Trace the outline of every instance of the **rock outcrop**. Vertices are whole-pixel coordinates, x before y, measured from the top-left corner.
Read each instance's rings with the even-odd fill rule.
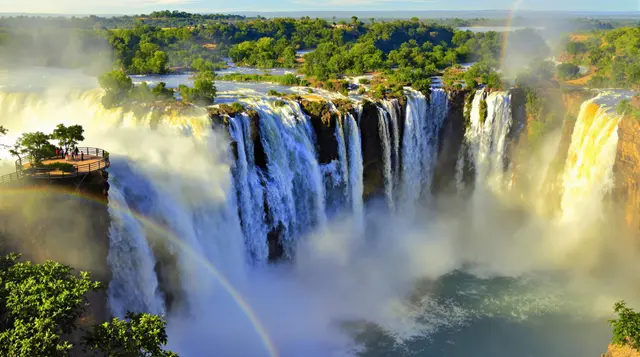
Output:
[[[601,355],[601,357],[640,357],[640,353],[634,349],[628,346],[609,345],[607,352]]]
[[[618,143],[615,163],[613,168],[615,186],[613,197],[619,208],[622,209],[625,220],[628,226],[635,231],[640,231],[640,123],[636,120],[632,118],[623,118],[620,123],[618,129]]]
[[[457,90],[449,93],[449,106],[447,115],[439,134],[440,139],[434,177],[432,185],[432,193],[439,194],[455,193],[456,188],[455,183],[456,167],[460,152],[464,139],[466,129],[465,122],[465,112],[466,98],[473,95],[476,92],[469,92],[461,90]]]

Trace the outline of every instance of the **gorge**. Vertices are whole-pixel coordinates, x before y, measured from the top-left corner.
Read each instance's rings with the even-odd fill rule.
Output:
[[[110,274],[107,304],[111,313],[121,317],[128,309],[167,315],[170,348],[186,356],[202,356],[213,351],[222,356],[319,356],[359,354],[363,356],[415,356],[424,351],[452,356],[487,355],[510,356],[523,347],[536,354],[576,356],[600,354],[609,339],[602,324],[616,298],[638,299],[633,286],[624,282],[637,275],[636,249],[640,215],[638,122],[615,114],[615,103],[623,94],[587,92],[559,94],[563,119],[540,130],[542,119],[528,112],[525,90],[475,91],[433,89],[427,94],[406,88],[403,97],[377,101],[309,95],[291,96],[245,95],[238,99],[246,110],[233,112],[209,108],[155,108],[140,114],[121,109],[103,109],[99,90],[37,93],[0,92],[0,118],[11,133],[49,128],[59,123],[81,123],[87,130],[86,141],[111,151],[108,204],[109,228],[98,239],[109,246],[106,260]]]

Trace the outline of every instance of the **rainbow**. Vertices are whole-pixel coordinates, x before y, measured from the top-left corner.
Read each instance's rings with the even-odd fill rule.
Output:
[[[502,42],[500,60],[500,68],[504,68],[506,56],[506,52],[508,39],[515,15],[520,6],[524,0],[516,0],[510,10],[505,25],[505,30],[502,36]]]
[[[213,264],[199,254],[181,241],[168,227],[165,227],[128,208],[124,208],[112,203],[109,208],[114,209],[137,220],[144,225],[176,245],[197,262],[203,265],[211,275],[213,275],[226,291],[233,299],[251,323],[268,353],[270,357],[278,357],[278,352],[267,331],[257,315],[246,300],[240,293]],[[0,201],[10,198],[23,198],[22,195],[35,195],[50,194],[68,197],[74,197],[86,201],[97,203],[103,205],[107,205],[106,201],[88,195],[84,195],[77,191],[67,190],[50,185],[46,186],[26,188],[4,188],[0,189]]]

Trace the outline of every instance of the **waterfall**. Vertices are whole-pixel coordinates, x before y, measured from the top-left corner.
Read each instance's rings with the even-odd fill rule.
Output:
[[[400,155],[400,135],[398,118],[400,109],[400,104],[396,98],[391,100],[384,100],[382,103],[388,114],[390,137],[391,149],[390,151],[391,155],[392,171],[394,187],[395,192],[396,186],[400,179],[400,166],[401,162]]]
[[[391,211],[395,211],[395,207],[393,195],[394,182],[393,178],[391,156],[391,139],[389,131],[389,115],[384,108],[379,106],[378,109],[378,116],[379,136],[381,143],[383,168],[384,184],[385,194],[388,206]]]
[[[402,203],[410,209],[425,195],[429,195],[433,176],[433,172],[437,159],[439,140],[438,135],[448,111],[448,101],[446,92],[440,89],[434,89],[431,94],[429,104],[423,94],[413,91],[408,91],[402,152]]]
[[[509,94],[505,92],[493,92],[485,99],[483,89],[475,94],[471,115],[471,126],[466,134],[466,141],[470,148],[476,176],[476,187],[483,187],[488,186],[498,190],[504,187],[505,181],[507,137],[512,121],[510,98]],[[486,102],[486,119],[483,116],[481,108]]]
[[[266,239],[266,225],[264,211],[264,190],[261,183],[259,169],[255,164],[253,135],[250,118],[244,113],[234,118],[229,118],[230,134],[237,144],[237,157],[236,164],[233,168],[234,180],[236,185],[242,225],[248,252],[254,261],[267,261],[269,250]]]
[[[133,216],[122,190],[139,193],[143,188],[125,175],[120,178],[113,173],[109,177],[110,184],[108,209],[112,221],[109,230],[110,247],[108,257],[108,262],[111,268],[112,276],[108,288],[108,303],[111,311],[115,316],[123,318],[127,311],[138,312],[146,312],[156,314],[165,314],[164,300],[159,291],[158,281],[154,267],[156,262],[147,240],[143,225]],[[144,199],[144,195],[139,195],[139,199]]]
[[[347,148],[345,138],[343,121],[346,119],[341,115],[336,121],[335,137],[337,141],[338,147],[338,161],[340,176],[340,183],[344,191],[342,204],[346,204],[349,200],[349,166],[347,156]]]
[[[266,200],[268,205],[270,229],[280,232],[286,256],[292,257],[296,238],[316,227],[325,225],[326,220],[324,186],[322,175],[315,150],[315,138],[309,118],[304,114],[297,103],[292,103],[279,107],[270,101],[258,100],[249,103],[259,112],[261,141],[264,147],[267,160],[267,171],[265,177]]]
[[[350,114],[346,114],[345,127],[348,151],[349,178],[348,183],[350,201],[356,227],[357,231],[361,233],[364,229],[363,185],[363,170],[362,151],[360,133],[355,118]]]
[[[603,197],[613,186],[613,169],[618,141],[618,127],[621,117],[615,114],[613,110],[603,105],[597,104],[599,97],[584,103],[583,104],[572,135],[564,172],[562,179],[563,185],[563,193],[561,201],[562,215],[562,220],[570,222],[592,222],[600,217]]]

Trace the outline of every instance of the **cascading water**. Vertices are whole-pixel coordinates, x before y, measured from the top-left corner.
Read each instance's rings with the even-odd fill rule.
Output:
[[[446,92],[440,89],[433,89],[428,104],[424,94],[413,91],[408,92],[402,153],[402,191],[401,195],[403,203],[410,211],[422,196],[430,194],[430,189],[433,178],[433,171],[436,163],[439,139],[438,135],[448,111],[448,101]]]
[[[618,141],[618,127],[621,117],[615,114],[613,109],[598,104],[599,97],[584,103],[583,104],[573,132],[563,175],[563,193],[561,202],[562,214],[562,220],[566,222],[577,222],[584,221],[591,222],[600,218],[602,211],[602,201],[604,196],[613,186],[613,169]]]
[[[505,92],[494,92],[485,97],[482,89],[475,94],[471,115],[471,126],[466,134],[466,140],[471,152],[475,174],[476,189],[488,186],[499,191],[505,185],[505,158],[507,146],[507,136],[512,123],[510,100],[509,94]]]
[[[326,221],[324,186],[322,175],[315,150],[315,137],[309,119],[302,111],[298,103],[289,103],[285,106],[279,107],[269,101],[260,100],[248,102],[258,111],[260,118],[260,134],[267,161],[267,170],[265,177],[266,200],[270,214],[268,218],[271,230],[279,231],[286,255],[290,257],[293,253],[296,239],[313,228],[323,226]]]
[[[394,191],[395,191],[400,180],[400,174],[401,172],[400,167],[401,163],[400,154],[400,134],[398,118],[400,109],[400,103],[396,98],[391,100],[384,100],[382,103],[388,114],[389,124],[388,128],[390,136],[391,151],[392,175],[393,175]]]
[[[362,232],[364,228],[363,185],[363,171],[362,152],[360,134],[356,121],[350,113],[345,116],[345,123],[344,127],[346,133],[347,151],[349,170],[349,177],[348,184],[350,201],[357,232]]]
[[[391,211],[395,210],[394,198],[393,194],[394,184],[392,168],[391,151],[391,139],[389,131],[389,115],[383,107],[378,107],[378,120],[379,134],[382,150],[383,173],[385,194],[388,206]]]
[[[267,234],[264,210],[264,190],[261,182],[259,169],[255,164],[253,136],[258,134],[252,132],[251,119],[245,114],[241,114],[234,118],[229,118],[230,134],[237,144],[237,159],[233,170],[235,183],[237,188],[241,219],[248,252],[255,261],[267,261],[269,254],[269,249],[265,238]]]
[[[132,214],[124,195],[121,190],[131,193],[135,192],[137,196],[130,196],[130,200],[136,197],[142,199],[145,195],[138,190],[142,187],[126,187],[127,183],[132,181],[125,176],[120,181],[115,173],[111,173],[109,180],[111,185],[109,196],[109,212],[112,222],[109,229],[110,247],[108,258],[108,262],[111,268],[112,276],[108,289],[108,300],[111,312],[116,316],[123,318],[127,311],[140,312],[146,312],[165,315],[164,297],[159,292],[158,280],[154,268],[156,262],[146,237],[143,226]]]

